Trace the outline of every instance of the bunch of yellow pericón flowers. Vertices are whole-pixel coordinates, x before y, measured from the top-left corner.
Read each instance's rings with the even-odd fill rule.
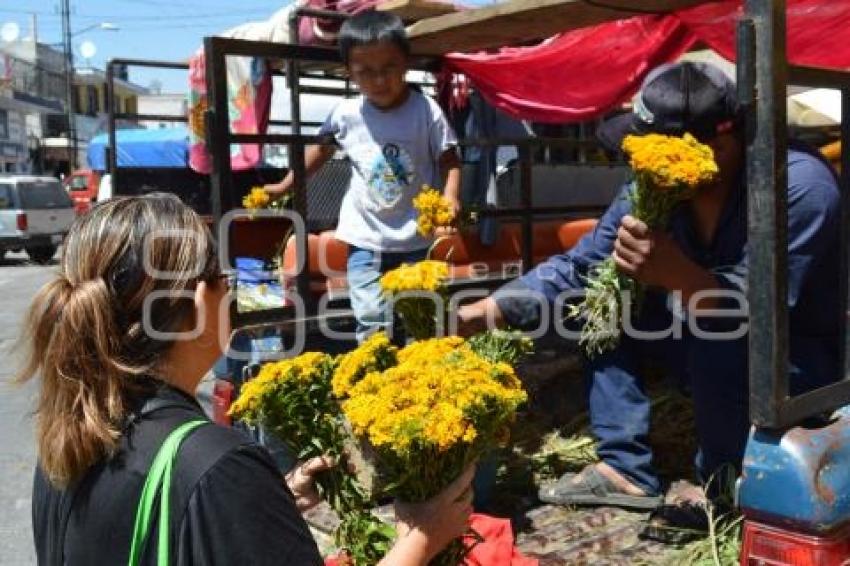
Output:
[[[449,200],[442,196],[439,191],[427,185],[424,185],[421,192],[413,199],[413,206],[418,213],[417,220],[417,228],[419,233],[425,237],[431,236],[437,227],[446,227],[451,226],[455,219],[455,216]]]
[[[299,389],[303,383],[310,382],[320,383],[330,375],[334,368],[332,357],[316,352],[309,352],[295,358],[264,364],[256,377],[252,379],[242,386],[239,397],[231,407],[230,412],[248,421],[255,421],[259,420],[266,396],[273,395],[280,389],[292,388]]]
[[[421,469],[434,465],[455,465],[439,461],[438,456],[453,450],[467,451],[467,464],[477,456],[476,441],[492,444],[492,433],[507,426],[519,405],[527,399],[511,365],[504,363],[492,363],[477,355],[462,337],[431,338],[411,345],[399,352],[399,364],[381,372],[371,372],[350,389],[342,407],[356,434],[365,436],[374,447],[395,461],[400,459],[413,468],[397,488],[405,497],[424,498],[442,489],[445,485],[422,485],[422,479],[435,477]],[[443,479],[450,481],[461,472],[462,468],[442,474]]]
[[[345,446],[350,437],[338,402],[332,391],[332,377],[337,368],[338,359],[325,353],[308,352],[294,358],[264,364],[257,375],[242,386],[239,396],[230,409],[230,415],[249,424],[262,426],[281,440],[295,456],[302,460],[325,455],[336,457],[340,462],[337,466],[318,475],[315,479],[322,496],[339,515],[340,524],[336,531],[336,543],[349,554],[356,564],[368,566],[377,563],[388,551],[396,535],[392,527],[383,523],[369,511],[370,502],[346,464]]]
[[[388,272],[381,277],[380,284],[384,297],[393,302],[394,310],[400,315],[406,332],[415,339],[423,339],[435,336],[438,324],[445,321],[446,306],[446,282],[449,272],[448,264],[442,261],[425,260],[412,264],[404,264],[397,268]]]
[[[631,135],[625,138],[622,146],[629,158],[629,163],[636,175],[645,175],[647,184],[651,185],[655,190],[672,189],[689,189],[712,181],[719,172],[711,148],[695,139],[692,135],[686,133],[683,137],[668,136],[659,134]]]
[[[341,400],[342,410],[355,436],[367,444],[385,493],[405,501],[422,502],[439,493],[469,465],[505,440],[518,408],[526,401],[527,396],[511,365],[518,359],[507,353],[502,359],[487,359],[476,351],[474,344],[483,345],[487,340],[475,342],[452,336],[418,341],[394,352],[397,363],[366,372],[348,388]],[[467,549],[459,539],[430,564],[460,565]],[[349,360],[366,360],[378,347],[387,352],[387,339],[374,337],[349,354]],[[518,334],[503,333],[496,341],[524,342]],[[502,347],[501,352],[528,352],[524,343],[514,348]],[[350,383],[351,370],[346,367],[343,381]],[[490,344],[489,353],[496,351]]]
[[[631,215],[647,224],[651,230],[666,229],[673,211],[683,202],[693,197],[699,187],[713,182],[719,173],[712,149],[687,133],[680,137],[656,134],[626,136],[622,145],[634,174],[634,180],[629,195],[632,206]],[[624,293],[631,293],[631,306],[636,309],[643,289],[638,283],[617,270],[613,259],[609,257],[591,268],[587,277],[585,295],[581,303],[569,307],[567,316],[584,321],[580,341],[587,354],[592,356],[614,348],[618,344],[622,330],[622,319],[624,304]]]
[[[271,198],[267,191],[262,187],[257,186],[252,188],[250,192],[243,198],[242,203],[243,208],[250,210],[255,210],[267,207],[271,201]]]
[[[380,282],[382,290],[386,293],[401,293],[407,291],[423,291],[436,292],[442,290],[449,273],[448,265],[445,261],[431,260],[424,260],[413,264],[404,264],[397,268],[388,272],[381,277]]]

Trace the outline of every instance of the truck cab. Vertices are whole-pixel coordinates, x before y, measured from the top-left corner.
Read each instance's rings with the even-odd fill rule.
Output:
[[[81,169],[75,171],[65,179],[64,186],[74,203],[74,207],[78,215],[86,213],[98,199],[98,193],[101,177],[99,172],[89,169]]]

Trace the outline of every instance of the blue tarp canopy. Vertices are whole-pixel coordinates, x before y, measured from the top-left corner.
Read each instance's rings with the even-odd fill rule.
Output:
[[[117,131],[118,167],[169,167],[180,168],[187,167],[188,161],[188,131],[185,126],[160,129],[130,129]],[[108,146],[108,134],[101,134],[90,140],[88,147],[88,161],[90,169],[102,171],[106,169],[104,148]]]

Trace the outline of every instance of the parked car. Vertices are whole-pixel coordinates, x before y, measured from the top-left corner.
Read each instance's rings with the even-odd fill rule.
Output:
[[[83,214],[89,211],[94,203],[98,201],[99,197],[98,193],[101,180],[101,176],[99,172],[88,169],[81,169],[75,171],[65,179],[64,183],[65,187],[74,203],[75,208],[78,214]]]
[[[52,259],[63,240],[76,216],[75,206],[71,198],[56,178],[22,175],[0,175],[0,257],[9,251],[18,251],[25,250],[31,259],[38,263],[47,263]]]

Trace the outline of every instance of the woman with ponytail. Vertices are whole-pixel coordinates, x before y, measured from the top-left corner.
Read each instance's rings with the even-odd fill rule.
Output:
[[[34,298],[22,338],[28,354],[17,379],[40,381],[35,416],[38,457],[33,496],[33,524],[38,562],[43,565],[138,564],[266,564],[308,566],[322,561],[300,512],[318,502],[310,477],[333,463],[319,459],[300,464],[283,482],[267,452],[236,431],[209,423],[194,396],[198,383],[220,355],[230,333],[227,282],[220,269],[214,242],[200,218],[171,194],[110,199],[78,219],[66,238],[58,273]],[[469,508],[468,475],[433,500],[406,514],[398,532],[403,533],[382,563],[401,566],[425,564],[451,540],[464,532]]]

